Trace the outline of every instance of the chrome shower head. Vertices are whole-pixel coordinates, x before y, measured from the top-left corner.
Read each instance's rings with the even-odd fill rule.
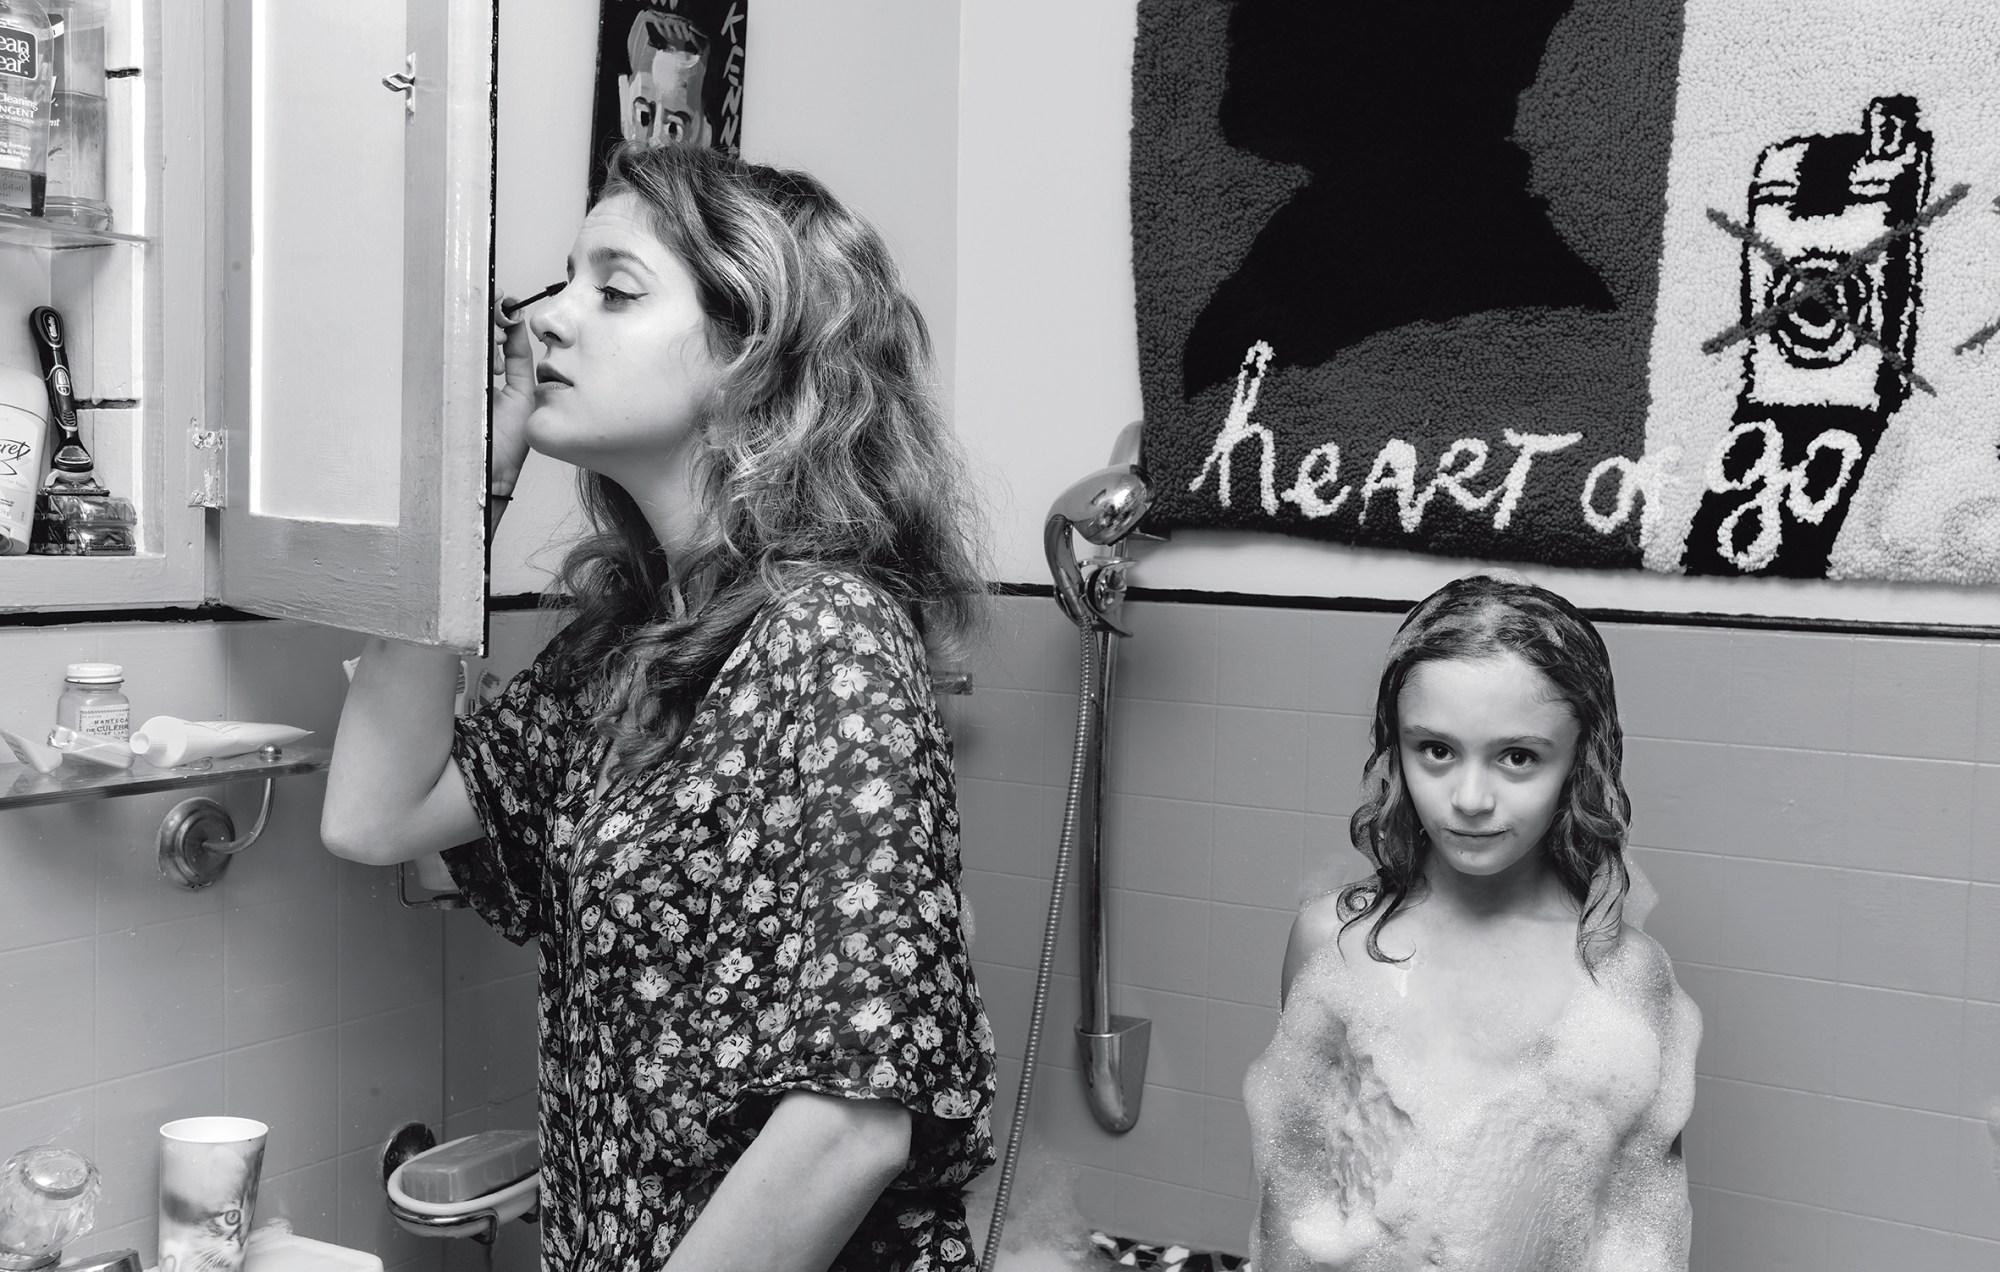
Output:
[[[1050,510],[1050,519],[1060,517],[1091,543],[1100,546],[1109,546],[1117,543],[1133,531],[1150,506],[1152,496],[1149,486],[1133,465],[1121,464],[1104,468],[1075,483],[1057,498]]]

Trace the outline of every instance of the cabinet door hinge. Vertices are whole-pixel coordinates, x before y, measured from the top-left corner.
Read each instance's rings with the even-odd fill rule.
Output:
[[[188,506],[219,510],[226,506],[226,433],[206,429],[197,421],[191,421],[189,440],[189,471],[192,483],[187,500]]]

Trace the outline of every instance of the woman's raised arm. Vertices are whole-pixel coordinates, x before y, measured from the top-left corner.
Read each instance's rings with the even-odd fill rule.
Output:
[[[321,822],[321,839],[334,854],[368,864],[385,865],[417,858],[479,837],[482,833],[451,752],[458,657],[445,652],[376,638],[368,643],[350,686],[340,721]]]

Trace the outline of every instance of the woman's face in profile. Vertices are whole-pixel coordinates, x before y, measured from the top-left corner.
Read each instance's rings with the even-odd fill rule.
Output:
[[[538,361],[535,407],[528,421],[529,443],[538,451],[614,479],[631,489],[683,453],[720,379],[720,366],[707,347],[707,322],[694,279],[683,262],[654,235],[645,204],[634,194],[618,194],[597,203],[583,222],[569,257],[569,285],[533,311],[529,325],[546,350]]]

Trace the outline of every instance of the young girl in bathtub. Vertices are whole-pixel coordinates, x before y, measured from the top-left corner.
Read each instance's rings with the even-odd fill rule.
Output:
[[[1622,737],[1606,649],[1592,625],[1561,597],[1517,578],[1479,575],[1453,581],[1414,608],[1388,649],[1352,840],[1374,863],[1374,875],[1307,904],[1294,925],[1283,968],[1284,1009],[1276,1038],[1245,1079],[1262,1199],[1252,1250],[1258,1272],[1477,1269],[1481,1272],[1644,1272],[1687,1268],[1690,1214],[1680,1136],[1692,1106],[1700,1014],[1677,984],[1667,954],[1623,917],[1628,800],[1621,782]]]

